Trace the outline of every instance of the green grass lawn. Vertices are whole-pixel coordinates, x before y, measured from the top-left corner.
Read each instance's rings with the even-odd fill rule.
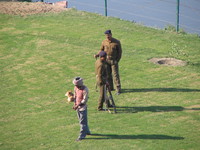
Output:
[[[197,35],[183,34],[179,34],[167,31],[154,29],[118,19],[74,10],[72,10],[58,14],[53,14],[35,15],[26,17],[12,16],[4,15],[0,14],[0,53],[1,73],[0,81],[1,85],[0,96],[0,112],[1,117],[0,128],[0,150],[73,150],[77,149],[86,150],[172,150],[198,150],[200,146],[200,61],[200,39]],[[95,60],[92,56],[99,51],[101,43],[104,38],[103,32],[107,29],[111,29],[114,37],[120,40],[123,48],[123,54],[120,63],[120,71],[123,93],[118,96],[113,93],[114,99],[117,106],[118,114],[111,114],[97,111],[97,102],[99,93],[95,92],[95,81],[94,66]],[[72,103],[68,104],[64,95],[67,90],[73,90],[72,79],[76,76],[80,76],[84,78],[84,82],[88,87],[90,91],[90,97],[88,103],[88,116],[90,129],[93,135],[89,136],[84,140],[80,142],[74,142],[79,133],[79,125],[76,113],[72,108]],[[187,66],[171,66],[155,65],[147,60],[154,57],[170,57],[179,59],[187,62]]]

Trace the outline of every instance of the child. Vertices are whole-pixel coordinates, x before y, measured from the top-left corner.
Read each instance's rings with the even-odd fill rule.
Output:
[[[86,135],[90,135],[91,134],[88,126],[87,113],[87,104],[86,104],[88,100],[88,92],[89,94],[88,88],[84,85],[83,84],[83,79],[80,77],[76,77],[75,79],[74,77],[73,84],[75,85],[74,90],[74,95],[75,99],[73,109],[77,111],[77,115],[79,120],[80,126],[80,134],[77,140],[75,141],[80,141],[86,137]]]

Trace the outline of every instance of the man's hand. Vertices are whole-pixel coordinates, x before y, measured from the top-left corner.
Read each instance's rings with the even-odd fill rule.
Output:
[[[102,51],[100,50],[97,55],[96,53],[94,56],[94,57],[96,60],[98,56],[99,58],[99,53]]]
[[[75,110],[77,110],[79,106],[84,106],[86,104],[81,103],[78,105],[74,105],[72,108]]]
[[[79,106],[84,106],[86,104],[80,103]]]
[[[107,83],[106,81],[106,86],[109,87],[110,86],[108,81]]]
[[[72,108],[75,110],[77,110],[78,106],[74,105]]]
[[[97,53],[96,55],[95,53],[94,58],[97,59],[98,55]]]

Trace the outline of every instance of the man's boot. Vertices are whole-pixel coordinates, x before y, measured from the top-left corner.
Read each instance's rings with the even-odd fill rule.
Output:
[[[117,95],[121,94],[121,86],[117,86],[117,90],[116,93]]]

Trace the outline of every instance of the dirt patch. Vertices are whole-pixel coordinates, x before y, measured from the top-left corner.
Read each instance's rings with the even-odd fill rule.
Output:
[[[0,1],[0,13],[2,14],[17,15],[24,16],[36,14],[47,13],[51,12],[56,13],[57,13],[68,10],[68,8],[65,8],[61,6],[57,5],[53,5],[41,2],[12,2]]]
[[[155,63],[154,64],[169,66],[185,66],[187,63],[184,61],[173,58],[153,58],[148,61]]]
[[[185,108],[190,109],[192,108],[193,109],[199,108],[200,111],[200,105],[193,105]]]
[[[196,111],[200,111],[200,105],[191,105],[193,106],[185,107],[185,110],[191,112]]]

